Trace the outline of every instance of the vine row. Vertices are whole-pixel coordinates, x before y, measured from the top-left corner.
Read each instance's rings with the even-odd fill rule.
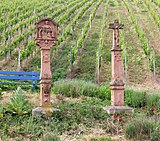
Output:
[[[137,21],[128,3],[124,0],[123,1],[126,7],[127,8],[130,15],[131,20],[134,25],[136,31],[143,47],[145,55],[146,55],[149,60],[149,66],[150,70],[153,70],[153,56],[151,52],[151,50],[148,44],[148,42],[146,38],[144,33],[139,26],[138,27]]]

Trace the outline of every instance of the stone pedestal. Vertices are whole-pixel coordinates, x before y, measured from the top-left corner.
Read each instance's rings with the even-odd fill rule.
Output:
[[[118,106],[123,106],[124,104],[124,85],[115,85],[111,84],[110,86],[111,92],[111,105]]]
[[[130,113],[134,113],[134,109],[130,107],[126,106],[107,106],[103,108],[108,114],[122,113],[125,112]]]
[[[111,94],[111,105],[118,106],[123,106],[124,104],[124,90],[123,73],[123,69],[122,62],[121,51],[122,51],[119,47],[119,45],[114,45],[112,51],[111,49],[112,53],[112,79],[110,84]]]

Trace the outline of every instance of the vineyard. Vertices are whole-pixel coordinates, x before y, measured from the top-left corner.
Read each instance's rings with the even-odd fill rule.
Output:
[[[140,0],[129,0],[125,1],[115,0],[90,0],[92,1],[84,0],[77,0],[73,1],[57,0],[42,1],[38,3],[35,1],[27,1],[13,0],[15,1],[2,0],[0,4],[2,8],[0,12],[0,29],[1,33],[0,38],[0,60],[1,64],[0,69],[5,70],[39,71],[40,71],[40,50],[36,45],[34,40],[35,32],[35,23],[39,20],[45,17],[48,17],[56,21],[59,27],[58,45],[51,50],[51,64],[53,79],[53,81],[68,78],[78,78],[100,83],[110,81],[111,73],[111,54],[110,50],[112,46],[112,33],[108,29],[108,24],[115,19],[119,19],[119,21],[125,25],[124,30],[120,32],[120,43],[123,53],[124,77],[127,82],[140,83],[144,82],[154,77],[158,80],[160,72],[159,41],[160,30],[159,32],[160,24],[160,18],[159,14],[160,10],[160,3],[156,0],[152,1]]]
[[[137,140],[160,141],[160,135],[160,66],[160,0],[39,0],[0,0],[0,102],[0,141],[17,141],[21,140],[28,141],[36,140],[49,141],[110,141],[133,140]],[[58,26],[58,43],[54,46],[48,43],[49,41],[53,43],[56,37],[51,30],[47,30],[43,36],[37,32],[41,27],[44,31],[43,26],[39,27],[41,19],[49,20],[51,27],[54,20]],[[111,114],[106,112],[105,107],[109,106],[129,106],[133,113],[128,113],[125,111]],[[45,110],[50,114],[43,114],[39,117],[34,117],[33,110],[40,105],[41,109]],[[118,38],[118,31],[110,29],[118,28],[110,26],[117,19],[124,29],[120,28]],[[45,38],[45,46],[39,47],[36,43],[41,39],[38,34]],[[121,105],[113,104],[112,101],[125,102]],[[117,48],[112,48],[114,41],[118,42]],[[49,57],[49,45],[51,45],[50,58]],[[122,53],[122,60],[120,54],[116,55],[117,51]],[[45,31],[48,26],[47,20],[45,27]],[[57,110],[51,113],[53,107]],[[123,63],[123,73],[122,71],[121,60]],[[124,85],[123,82],[122,72],[124,77]],[[116,54],[111,53],[111,49]],[[4,82],[2,78],[7,78]],[[12,79],[21,81],[11,81]],[[43,107],[44,102],[47,106]],[[113,40],[113,33],[115,38]],[[43,66],[41,71],[41,65]]]

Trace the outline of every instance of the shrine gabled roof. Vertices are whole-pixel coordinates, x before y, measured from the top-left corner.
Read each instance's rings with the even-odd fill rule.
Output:
[[[48,21],[52,22],[55,26],[58,26],[56,22],[50,18],[46,18],[42,19],[35,24],[40,24],[41,22]]]

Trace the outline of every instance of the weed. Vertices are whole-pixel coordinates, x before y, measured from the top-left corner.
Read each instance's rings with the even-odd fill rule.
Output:
[[[31,112],[31,108],[28,103],[28,101],[25,96],[24,91],[19,87],[18,87],[14,94],[10,99],[10,103],[7,104],[6,111],[11,113],[14,114],[22,115],[27,114]]]
[[[48,133],[46,134],[42,137],[42,141],[60,141],[60,138],[58,137],[56,137],[58,136],[52,133]]]

